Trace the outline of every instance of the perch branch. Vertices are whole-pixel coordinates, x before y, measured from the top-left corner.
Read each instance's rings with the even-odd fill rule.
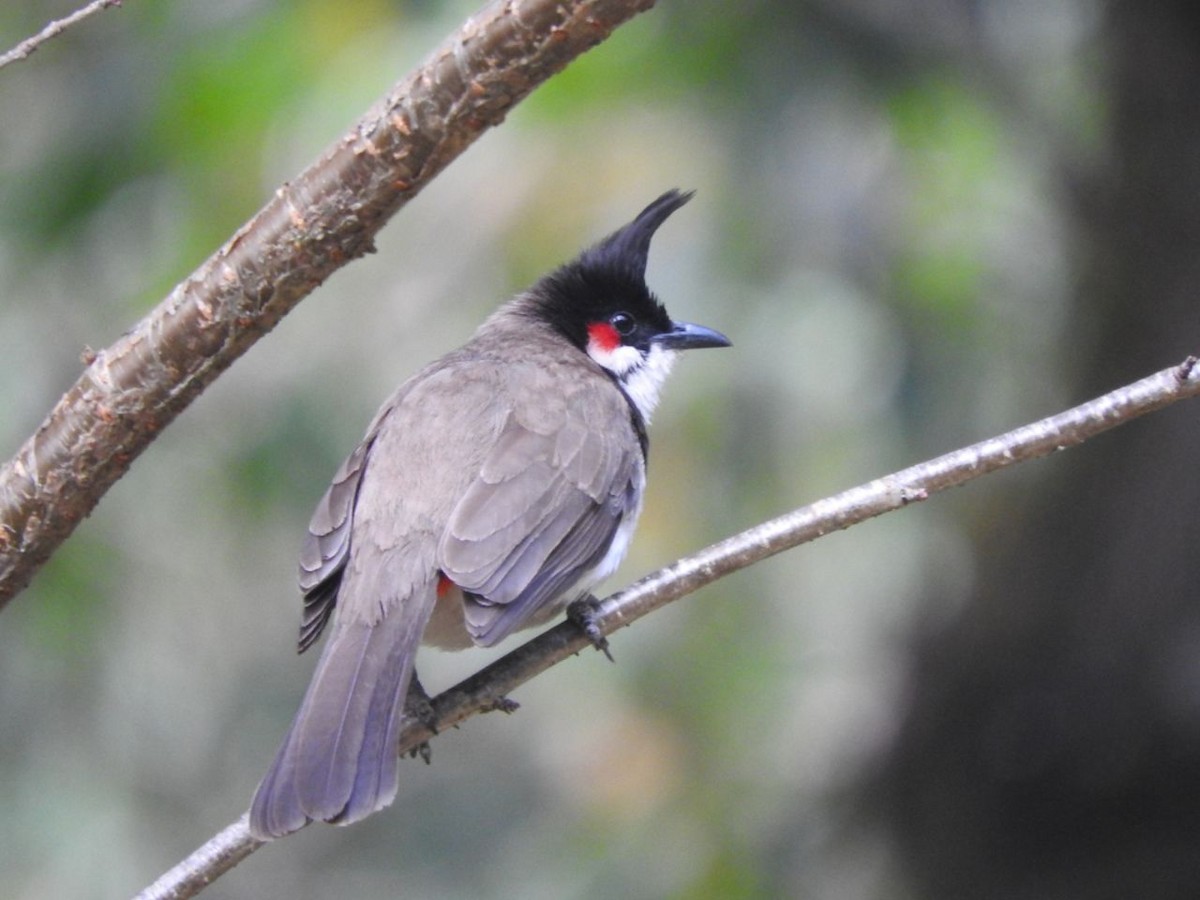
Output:
[[[850,489],[798,509],[730,537],[654,573],[601,602],[595,622],[606,635],[722,577],[781,552],[999,470],[1070,447],[1142,415],[1200,393],[1200,364],[1191,356],[1185,362],[1069,410]],[[433,700],[434,726],[439,733],[479,713],[494,709],[515,689],[556,664],[590,646],[590,641],[574,623],[563,622],[520,646]],[[242,816],[138,895],[136,900],[177,900],[192,897],[263,844],[249,835],[247,815]],[[398,751],[406,753],[437,736],[426,724],[412,723],[402,733]]]

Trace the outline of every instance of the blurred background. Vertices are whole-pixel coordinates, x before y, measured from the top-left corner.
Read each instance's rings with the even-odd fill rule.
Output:
[[[243,812],[305,689],[313,658],[296,656],[295,555],[312,506],[386,394],[422,364],[462,342],[499,301],[624,222],[668,186],[699,191],[656,238],[648,279],[674,314],[729,333],[735,349],[682,360],[654,423],[648,510],[615,588],[694,549],[805,502],[1034,419],[1181,360],[1200,343],[1200,9],[1186,0],[754,0],[662,2],[545,86],[463,156],[382,232],[378,253],[336,274],[165,431],[0,619],[0,871],[6,898],[130,896]],[[1200,533],[1196,409],[1186,403],[1075,449],[817,542],[717,584],[614,636],[615,665],[585,653],[517,692],[518,714],[483,716],[433,742],[433,764],[407,763],[395,807],[349,830],[315,826],[260,851],[205,892],[205,898],[1164,898],[1200,896]],[[11,455],[81,370],[80,353],[112,343],[473,10],[475,1],[128,0],[0,73],[0,453]],[[80,0],[10,0],[0,6],[0,50],[10,47]],[[484,664],[486,652],[424,656],[421,677],[437,691]]]

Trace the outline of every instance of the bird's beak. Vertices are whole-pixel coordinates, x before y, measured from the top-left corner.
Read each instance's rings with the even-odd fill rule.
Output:
[[[674,323],[672,329],[654,337],[652,341],[665,349],[680,350],[731,346],[731,341],[721,333],[707,327],[690,323]]]

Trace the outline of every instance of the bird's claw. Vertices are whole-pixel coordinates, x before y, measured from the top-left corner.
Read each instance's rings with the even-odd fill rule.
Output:
[[[434,735],[438,734],[438,719],[430,696],[423,687],[415,671],[411,678],[404,705],[404,715],[407,719],[418,722],[430,731]]]
[[[598,613],[600,602],[596,597],[590,594],[585,595],[568,605],[566,612],[568,620],[574,623],[584,634],[596,649],[604,653],[610,662],[614,661],[607,639],[597,623]]]
[[[508,714],[514,713],[520,708],[520,704],[506,696],[500,696],[483,708],[483,712],[491,712],[496,711]]]
[[[437,735],[437,716],[430,697],[414,670],[405,699],[403,716],[408,720],[418,722],[433,734]],[[410,758],[421,758],[427,765],[431,763],[432,752],[429,742],[424,741],[407,752]]]

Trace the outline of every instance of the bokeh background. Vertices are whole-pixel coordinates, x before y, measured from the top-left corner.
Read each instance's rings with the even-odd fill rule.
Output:
[[[668,186],[699,192],[656,238],[649,280],[675,315],[725,330],[736,347],[682,360],[654,424],[648,511],[616,586],[767,516],[1024,422],[1178,361],[1200,346],[1200,16],[1191,0],[664,0],[544,87],[462,157],[384,230],[377,254],[340,271],[170,426],[0,619],[0,894],[20,900],[126,897],[242,813],[305,689],[313,659],[295,656],[294,555],[313,504],[385,395],[420,365],[463,341],[496,303],[623,222]],[[1192,898],[1200,895],[1200,579],[1196,410],[1185,404],[1082,447],[815,543],[708,588],[614,637],[615,665],[585,653],[517,692],[518,714],[484,716],[434,741],[432,766],[408,762],[394,808],[348,830],[314,826],[252,856],[204,897],[307,898]],[[148,310],[476,6],[460,0],[128,0],[0,73],[0,456],[12,454],[79,372],[85,347],[105,347]],[[75,1],[0,3],[0,44],[7,49]],[[425,685],[442,689],[487,661],[483,653],[424,656]]]

